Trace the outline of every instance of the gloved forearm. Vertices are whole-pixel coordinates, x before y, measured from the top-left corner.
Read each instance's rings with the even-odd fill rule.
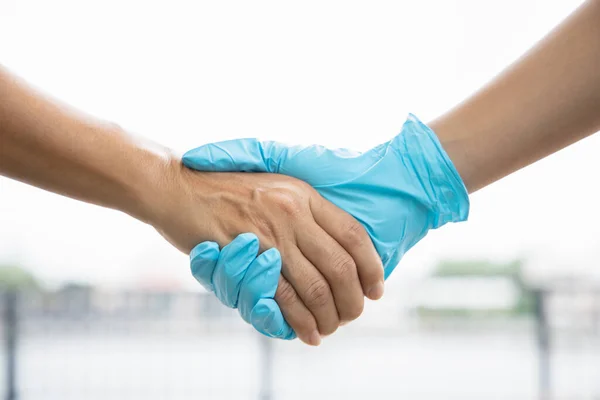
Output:
[[[600,0],[589,0],[529,52],[481,90],[455,109],[429,124],[436,133],[467,186],[469,192],[473,192],[507,175],[600,130]]]

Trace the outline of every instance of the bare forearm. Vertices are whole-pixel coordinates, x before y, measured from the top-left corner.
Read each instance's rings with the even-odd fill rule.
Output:
[[[480,91],[453,110],[430,124],[457,168],[471,193],[513,172],[600,130],[600,0],[587,2],[528,53]]]
[[[154,180],[159,179],[161,166],[169,161],[168,150],[151,145],[129,135],[117,126],[84,115],[39,93],[4,69],[0,69],[0,174],[70,197],[123,211],[141,219],[145,219],[144,193],[150,190]]]

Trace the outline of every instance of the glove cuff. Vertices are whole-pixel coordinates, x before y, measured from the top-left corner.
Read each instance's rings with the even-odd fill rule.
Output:
[[[435,229],[449,222],[459,222],[467,220],[470,206],[467,190],[459,174],[433,131],[413,114],[409,114],[401,133],[406,151],[411,154],[418,177],[430,201],[435,217],[431,228]]]

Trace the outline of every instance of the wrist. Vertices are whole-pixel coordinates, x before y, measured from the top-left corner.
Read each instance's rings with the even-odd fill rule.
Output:
[[[469,156],[468,147],[466,143],[467,139],[462,135],[463,131],[456,125],[443,118],[427,124],[436,135],[442,147],[451,161],[469,193],[472,193],[480,188],[470,167],[471,163],[468,162]]]
[[[225,236],[218,234],[222,231],[215,224],[215,217],[214,213],[219,207],[214,204],[220,193],[220,188],[215,187],[214,178],[198,172],[187,169],[182,163],[180,157],[169,149],[155,145],[151,146],[144,144],[139,157],[138,166],[141,174],[136,179],[131,181],[130,186],[134,201],[130,202],[126,212],[135,218],[154,227],[165,239],[182,252],[188,254],[195,245],[206,240],[213,240],[223,244],[229,242]]]
[[[398,147],[411,154],[411,164],[420,181],[429,183],[422,185],[432,211],[431,228],[437,228],[449,222],[459,222],[467,219],[469,212],[469,203],[468,192],[460,175],[439,138],[431,128],[411,114],[404,125],[402,133],[398,138],[403,143]]]
[[[121,175],[122,183],[124,189],[118,209],[145,223],[155,226],[172,207],[170,203],[177,202],[172,198],[179,193],[177,189],[179,177],[179,171],[182,167],[180,159],[172,150],[152,142],[141,140],[134,140],[128,154],[129,165],[126,173]]]

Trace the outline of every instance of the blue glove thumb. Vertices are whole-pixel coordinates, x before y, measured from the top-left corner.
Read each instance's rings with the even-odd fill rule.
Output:
[[[278,173],[294,177],[304,181],[315,187],[328,185],[351,180],[358,176],[363,175],[378,160],[382,157],[386,148],[384,143],[364,153],[355,152],[347,149],[329,149],[320,145],[302,146],[288,146],[284,144],[272,141],[262,142],[254,138],[247,138],[207,144],[184,153],[182,160],[184,165],[194,170],[217,172],[257,172]]]

